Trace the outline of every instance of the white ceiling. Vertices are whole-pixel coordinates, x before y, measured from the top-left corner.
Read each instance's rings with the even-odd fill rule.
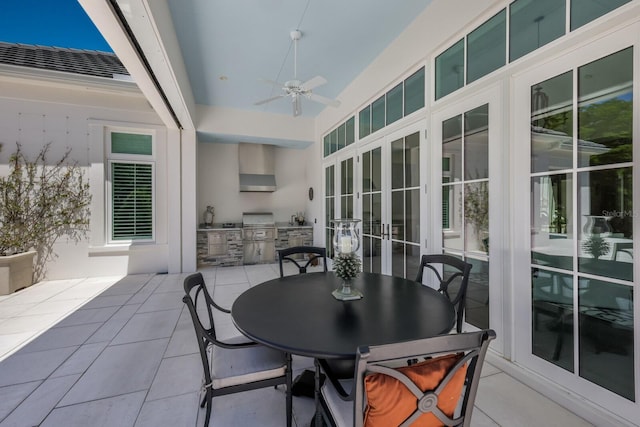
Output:
[[[293,115],[290,98],[283,98],[261,106],[253,105],[257,101],[281,94],[280,90],[260,81],[261,78],[284,82],[293,78],[293,47],[289,32],[297,28],[303,33],[298,45],[298,78],[303,81],[320,74],[329,82],[313,91],[328,98],[338,98],[343,89],[367,67],[433,0],[403,0],[399,2],[386,0],[166,0],[196,104],[245,110]],[[313,118],[324,109],[324,105],[303,98],[301,115]]]

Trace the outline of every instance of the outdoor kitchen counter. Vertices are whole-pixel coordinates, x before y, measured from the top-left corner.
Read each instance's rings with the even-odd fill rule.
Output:
[[[238,266],[244,264],[244,247],[242,222],[235,222],[232,227],[225,226],[230,223],[215,223],[209,227],[199,224],[197,230],[197,261],[198,267],[211,266]],[[296,246],[313,246],[313,225],[307,222],[303,225],[292,225],[287,222],[276,222],[275,250]],[[276,256],[272,262],[278,261]]]
[[[292,224],[288,222],[276,222],[276,227],[278,230],[283,229],[289,229],[312,228],[312,224],[305,222],[304,225]]]
[[[199,224],[197,230],[198,231],[203,231],[203,232],[215,230],[237,230],[242,229],[242,223],[240,222],[236,222],[234,223],[215,223],[211,226],[206,226],[203,224]],[[233,224],[232,226],[228,226],[227,224]]]
[[[242,227],[227,228],[215,222],[211,228],[206,228],[201,224],[197,230],[197,263],[198,267],[209,266],[239,266],[243,264],[243,232]]]

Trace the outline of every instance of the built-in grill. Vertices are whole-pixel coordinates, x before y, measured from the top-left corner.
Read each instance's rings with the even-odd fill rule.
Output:
[[[243,213],[242,222],[243,230],[244,264],[255,264],[275,261],[275,245],[276,231],[273,213]]]

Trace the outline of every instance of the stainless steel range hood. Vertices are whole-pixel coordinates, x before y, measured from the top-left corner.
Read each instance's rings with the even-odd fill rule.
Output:
[[[238,143],[239,172],[239,188],[240,192],[272,192],[276,190],[276,185],[274,169],[274,146],[262,144],[244,143]]]

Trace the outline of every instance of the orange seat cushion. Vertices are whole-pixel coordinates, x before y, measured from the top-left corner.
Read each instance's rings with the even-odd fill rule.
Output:
[[[388,375],[380,373],[375,373],[366,376],[364,380],[367,400],[364,423],[365,427],[385,427],[398,426],[408,418],[417,408],[418,398],[403,384],[398,380]],[[441,382],[454,365],[463,355],[451,354],[408,366],[396,369],[409,378],[424,392],[434,390]],[[437,406],[446,414],[451,417],[455,411],[465,380],[467,364],[457,371],[439,395]],[[433,413],[424,413],[412,425],[412,427],[437,427],[444,426]]]

